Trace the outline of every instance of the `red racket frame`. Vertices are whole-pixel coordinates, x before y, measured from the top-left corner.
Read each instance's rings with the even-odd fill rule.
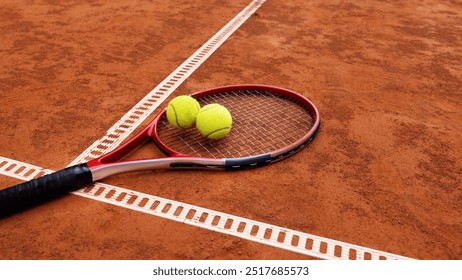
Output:
[[[305,97],[293,91],[278,87],[255,84],[245,84],[243,85],[234,85],[214,88],[192,94],[191,96],[197,99],[207,95],[211,95],[223,92],[250,90],[259,90],[273,92],[282,97],[295,100],[302,104],[305,108],[309,110],[314,119],[314,123],[311,129],[300,139],[288,146],[265,154],[241,158],[229,158],[221,159],[190,156],[179,152],[172,149],[162,142],[157,132],[157,126],[166,113],[165,109],[157,115],[155,119],[136,135],[125,143],[114,150],[98,158],[89,161],[88,165],[93,174],[93,179],[98,180],[116,173],[155,169],[181,168],[218,168],[233,169],[246,168],[276,161],[294,153],[304,147],[316,134],[320,124],[320,120],[319,111],[312,102]],[[155,143],[168,157],[164,158],[154,158],[141,160],[119,161],[129,153],[149,139],[153,139]],[[114,168],[113,172],[108,170]]]
[[[320,124],[320,119],[318,110],[308,99],[292,91],[276,87],[261,85],[236,85],[216,88],[193,94],[193,97],[198,98],[208,95],[226,91],[259,90],[272,92],[289,99],[295,100],[309,110],[314,122],[305,135],[287,147],[259,155],[239,158],[204,158],[187,156],[172,149],[162,142],[157,132],[157,126],[166,113],[165,109],[145,128],[125,143],[112,151],[88,162],[66,168],[33,180],[16,185],[0,191],[0,217],[11,214],[79,189],[93,182],[114,174],[136,171],[158,169],[189,168],[210,168],[231,170],[251,168],[271,163],[277,161],[293,154],[301,149],[313,139],[317,132]],[[167,157],[136,160],[118,161],[149,139],[152,139],[162,151],[168,155]]]

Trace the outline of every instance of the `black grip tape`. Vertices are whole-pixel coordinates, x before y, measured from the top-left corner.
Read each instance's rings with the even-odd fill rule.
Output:
[[[86,163],[80,165],[72,166],[64,169],[27,182],[16,185],[0,191],[0,216],[6,216],[63,195],[69,192],[77,190],[92,182],[92,174],[87,164]]]

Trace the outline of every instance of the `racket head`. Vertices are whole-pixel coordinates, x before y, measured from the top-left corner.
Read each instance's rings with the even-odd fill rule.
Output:
[[[225,168],[236,169],[254,167],[275,162],[285,158],[304,148],[315,136],[320,126],[320,118],[319,111],[313,103],[302,95],[293,91],[274,86],[246,84],[248,85],[234,85],[215,88],[191,94],[202,106],[213,103],[217,103],[226,107],[231,113],[233,120],[231,131],[223,140],[210,140],[200,134],[196,127],[184,130],[178,129],[169,124],[166,118],[166,110],[162,111],[153,121],[148,133],[162,152],[171,157],[190,157],[206,159],[223,159]],[[184,165],[180,167],[195,167]]]

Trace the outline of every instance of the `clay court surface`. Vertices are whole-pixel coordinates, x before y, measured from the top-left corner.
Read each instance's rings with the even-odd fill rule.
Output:
[[[173,97],[219,86],[235,84],[266,84],[298,91],[316,104],[321,114],[321,128],[316,138],[308,147],[284,161],[257,169],[234,172],[200,171],[162,171],[131,173],[104,179],[103,183],[293,230],[417,259],[462,259],[462,109],[462,4],[457,1],[281,1],[267,0],[134,131],[140,131]],[[98,139],[140,100],[248,5],[252,1],[10,1],[0,0],[0,156],[46,169],[58,170],[67,166]],[[0,220],[0,259],[317,259],[312,256],[282,249],[71,194],[57,200]],[[153,145],[142,149],[132,157],[157,157],[163,154]],[[0,189],[22,182],[10,176],[0,175]]]

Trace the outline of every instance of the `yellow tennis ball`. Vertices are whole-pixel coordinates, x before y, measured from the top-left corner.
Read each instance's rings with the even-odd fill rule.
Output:
[[[193,126],[196,120],[197,115],[200,110],[200,106],[196,99],[186,95],[182,95],[174,98],[169,102],[166,115],[168,120],[171,125],[175,127],[184,129],[189,128]]]
[[[217,104],[210,104],[203,107],[198,113],[196,121],[196,125],[201,134],[212,140],[216,140],[224,138],[229,132],[231,128],[232,124],[232,118],[230,113],[224,106]]]

